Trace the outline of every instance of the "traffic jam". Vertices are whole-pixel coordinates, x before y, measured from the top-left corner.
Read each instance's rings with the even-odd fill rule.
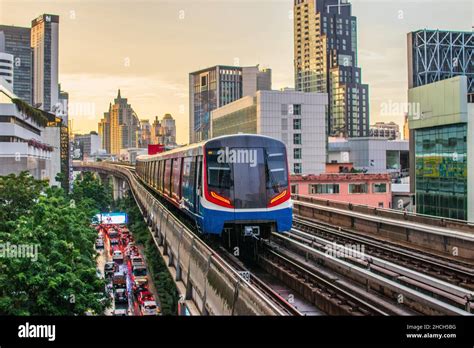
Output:
[[[133,236],[125,225],[107,224],[101,224],[96,227],[98,233],[98,237],[96,243],[96,247],[100,254],[98,261],[98,269],[107,282],[107,292],[111,298],[112,305],[110,309],[106,311],[105,315],[124,316],[151,316],[162,315],[158,304],[156,292],[151,281],[149,281],[147,266],[138,246],[135,243]]]

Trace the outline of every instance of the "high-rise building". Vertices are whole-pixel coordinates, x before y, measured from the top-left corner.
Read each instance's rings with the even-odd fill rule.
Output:
[[[325,122],[327,103],[327,94],[319,93],[306,93],[295,91],[268,91],[257,91],[253,96],[247,96],[212,111],[212,136],[214,137],[240,133],[267,135],[280,140],[286,144],[288,153],[289,169],[292,174],[319,174],[325,172],[326,158],[326,133]]]
[[[461,75],[467,76],[467,87],[468,93],[474,93],[474,32],[460,32],[424,29],[408,33],[407,37],[408,49],[408,74],[409,88],[419,87],[427,84]]]
[[[52,111],[55,113],[59,96],[58,75],[59,30],[59,15],[43,14],[32,21],[31,36],[31,46],[33,50],[33,103],[43,110],[48,111]]]
[[[220,65],[190,73],[189,78],[189,91],[190,95],[189,100],[190,104],[189,133],[190,144],[196,142],[208,139],[210,135],[210,115],[211,111],[241,98],[244,96],[252,95],[258,90],[271,90],[271,69],[261,69],[257,66],[247,67],[225,66]]]
[[[31,29],[29,28],[12,26],[0,25],[0,52],[7,53],[13,55],[13,73],[14,77],[13,86],[13,91],[16,96],[26,102],[32,105],[32,64],[31,33]]]
[[[346,0],[294,0],[294,51],[295,87],[297,91],[327,93],[329,97],[328,118],[328,136],[365,137],[369,135],[369,96],[368,85],[362,83],[362,75],[357,60],[357,19],[351,13],[351,4]]]
[[[156,116],[154,121],[151,127],[151,144],[157,144],[164,145],[168,147],[172,147],[176,146],[176,125],[174,120],[171,114],[165,114],[160,122],[158,116]]]
[[[149,120],[140,120],[139,130],[138,145],[141,148],[147,148],[150,143],[151,145],[151,130],[152,128]]]
[[[114,103],[109,105],[109,112],[104,113],[104,117],[99,124],[99,132],[102,138],[104,150],[113,155],[119,155],[121,149],[134,148],[138,147],[139,123],[139,119],[126,98],[121,98],[121,93],[119,88],[117,98],[114,99]]]
[[[415,107],[409,108],[408,119],[410,151],[410,190],[415,196],[416,209],[418,213],[471,221],[474,221],[474,190],[469,190],[474,184],[474,155],[472,139],[474,138],[474,122],[470,122],[474,116],[474,33],[423,29],[407,34],[408,70],[408,102]]]
[[[105,112],[104,114],[104,118],[99,122],[98,128],[98,132],[101,139],[101,148],[105,150],[106,152],[110,154],[111,145],[110,138],[110,116],[109,112]],[[110,109],[111,108],[111,104],[110,103],[109,108]]]

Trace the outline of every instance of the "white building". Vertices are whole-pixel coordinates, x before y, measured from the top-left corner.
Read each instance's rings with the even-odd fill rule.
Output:
[[[409,149],[409,145],[408,141],[402,140],[390,140],[383,138],[368,138],[330,138],[328,144],[328,163],[353,163],[355,169],[365,170],[369,173],[396,173],[407,172],[409,165],[409,159],[408,155]]]
[[[211,131],[212,137],[224,135],[241,133],[266,135],[283,141],[287,147],[290,172],[297,174],[319,174],[325,172],[326,156],[326,110],[328,102],[327,94],[321,93],[307,93],[295,91],[272,91],[262,90],[256,92],[254,96],[245,97],[212,111],[211,116]]]
[[[55,173],[52,172],[52,167],[56,164],[53,160],[54,154],[58,152],[44,137],[45,128],[38,123],[33,117],[29,117],[16,106],[11,100],[17,97],[0,82],[0,176],[12,174],[18,174],[24,171],[28,171],[34,178],[39,179],[49,180],[51,185],[55,183],[54,179]],[[59,159],[56,165],[59,166]]]
[[[7,53],[1,52],[1,47],[0,49],[0,79],[4,81],[3,85],[11,91],[13,91],[14,72],[13,67],[13,63],[14,59],[13,55]]]

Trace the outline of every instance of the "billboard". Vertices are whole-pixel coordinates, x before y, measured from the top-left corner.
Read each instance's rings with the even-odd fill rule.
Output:
[[[96,215],[93,220],[94,223],[103,224],[127,224],[128,222],[128,217],[126,213],[122,213],[120,212],[118,213],[101,213]]]

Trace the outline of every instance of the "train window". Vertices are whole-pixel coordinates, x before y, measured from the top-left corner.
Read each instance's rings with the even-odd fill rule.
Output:
[[[169,159],[165,161],[164,181],[164,186],[163,190],[166,195],[170,195],[170,187],[171,169],[171,164],[172,160],[170,159]]]
[[[207,176],[207,183],[211,196],[213,192],[223,198],[228,200],[233,201],[232,192],[233,183],[233,179],[231,163],[224,161],[220,161],[220,149],[208,149],[206,154]]]
[[[178,200],[181,198],[180,194],[181,188],[180,190],[181,176],[181,166],[182,160],[181,158],[173,159],[172,185],[171,193],[172,191],[172,197]]]
[[[207,151],[207,182],[209,186],[220,189],[229,189],[233,186],[232,179],[232,169],[230,163],[221,161],[217,158],[221,155],[218,155],[219,149],[211,149]]]
[[[267,182],[267,189],[270,190],[270,193],[279,193],[284,189],[288,187],[288,176],[287,169],[286,154],[284,149],[278,149],[272,150],[270,149],[267,153],[267,166],[266,170]]]
[[[234,202],[235,208],[246,209],[259,208],[263,208],[267,206],[267,198],[265,186],[266,181],[265,170],[265,163],[264,148],[244,148],[242,149],[233,149],[237,155],[233,164]]]
[[[187,157],[183,159],[183,164],[182,187],[182,196],[186,207],[194,212],[195,190],[195,157]]]
[[[152,163],[154,163],[153,178],[153,185],[157,190],[158,184],[158,180],[157,176],[158,172],[158,161],[156,160]]]
[[[157,190],[161,191],[162,189],[162,161],[157,161]]]

